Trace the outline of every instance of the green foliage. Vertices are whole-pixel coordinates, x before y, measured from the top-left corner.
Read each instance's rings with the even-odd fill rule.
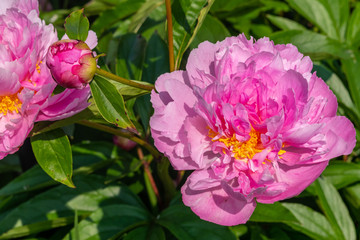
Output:
[[[265,240],[342,239],[351,240],[360,238],[360,163],[358,145],[352,154],[342,159],[332,160],[319,179],[296,198],[272,204],[258,204],[248,223],[230,228],[203,221],[181,202],[179,190],[188,173],[172,171],[166,159],[160,160],[151,140],[149,121],[153,111],[148,90],[141,89],[117,82],[97,74],[90,85],[92,93],[89,106],[85,111],[64,120],[37,123],[30,134],[31,142],[38,164],[25,171],[17,155],[10,156],[0,162],[0,171],[3,177],[0,183],[0,239],[140,239],[160,240],[165,239],[240,239]],[[313,71],[327,83],[338,99],[340,115],[345,115],[354,123],[356,130],[360,133],[360,5],[359,1],[335,0],[172,0],[172,13],[176,69],[183,69],[190,51],[204,41],[217,42],[229,36],[241,33],[256,38],[267,36],[277,44],[293,44],[305,55],[309,55],[314,62]],[[165,5],[163,0],[113,0],[61,1],[51,0],[54,9],[50,12],[42,11],[41,16],[48,23],[53,23],[61,37],[64,32],[72,39],[86,40],[89,28],[96,32],[98,39],[97,54],[104,53],[97,61],[100,68],[122,77],[147,86],[152,86],[160,75],[169,71],[169,57]],[[137,147],[127,150],[115,146],[112,140],[112,134],[117,134],[137,141]],[[77,125],[91,123],[100,124],[107,133]],[[66,131],[67,135],[60,129],[72,125],[72,131]],[[144,171],[144,166],[148,167],[153,179]],[[153,189],[152,180],[156,183],[157,189]]]
[[[65,134],[61,129],[54,130],[37,135],[31,138],[31,142],[34,153],[37,160],[42,169],[50,176],[55,180],[60,182],[70,187],[75,187],[71,179],[73,171],[72,166],[72,160],[71,147],[68,138]]]
[[[65,24],[64,25],[66,34],[70,39],[74,39],[84,41],[87,39],[89,27],[89,22],[87,18],[83,15],[84,10],[82,8],[81,10],[75,11],[70,14],[65,20]]]

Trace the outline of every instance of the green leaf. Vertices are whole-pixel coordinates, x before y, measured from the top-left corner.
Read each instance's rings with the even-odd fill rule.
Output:
[[[326,177],[326,179],[338,189],[345,187],[353,183],[360,181],[360,164],[358,164],[332,160],[322,174],[322,175]]]
[[[137,12],[130,18],[131,22],[129,26],[128,31],[131,32],[138,33],[139,30],[142,25],[149,16],[155,9],[164,4],[164,1],[162,0],[148,0],[143,4],[142,4],[140,8],[138,8]]]
[[[117,75],[127,79],[137,80],[141,80],[142,69],[144,61],[145,52],[146,44],[146,40],[140,35],[132,33],[128,33],[116,38],[110,39],[105,63],[107,64],[111,72],[113,72]]]
[[[184,53],[191,43],[202,24],[214,0],[180,0],[178,1],[174,1],[171,7],[172,8],[173,22],[174,49],[175,63],[175,69],[179,69],[181,63],[182,57]]]
[[[0,189],[0,196],[2,197],[20,193],[34,190],[49,186],[56,184],[56,182],[51,179],[49,179],[48,175],[38,166],[34,166],[34,167],[28,170],[27,171],[16,178],[9,183],[7,185]]]
[[[327,240],[330,239],[336,239],[334,232],[325,216],[320,213],[313,210],[305,205],[293,203],[282,203],[282,205],[290,211],[296,218],[299,222],[284,222],[288,225],[294,229],[303,233],[314,239],[322,240],[321,239]]]
[[[118,92],[114,85],[113,85],[106,79],[96,75],[90,85],[91,90],[95,103],[104,119],[110,123],[114,124],[121,128],[133,127],[132,123],[127,115],[123,98]]]
[[[271,15],[267,15],[267,17],[271,22],[273,24],[282,30],[300,30],[302,31],[307,29],[302,25],[297,22],[287,18],[276,16]]]
[[[146,48],[145,59],[143,67],[142,78],[143,81],[151,83],[155,83],[156,79],[162,74],[168,72],[169,68],[168,49],[166,44],[156,32],[151,36],[151,37]],[[146,95],[136,99],[135,109],[140,116],[143,125],[146,130],[149,124],[150,117],[152,114],[152,106],[150,100],[150,95]]]
[[[145,223],[151,219],[150,213],[145,209],[141,207],[135,206],[131,204],[117,204],[115,205],[108,205],[98,209],[87,218],[81,221],[78,225],[79,239],[108,239],[114,236],[119,232],[137,223],[141,222]],[[65,236],[64,240],[74,239],[76,233],[74,228],[67,236]]]
[[[254,212],[251,217],[249,221],[260,222],[298,222],[297,218],[285,207],[279,202],[276,202],[272,204],[265,204],[257,203],[257,205]]]
[[[360,3],[357,3],[355,8],[352,13],[348,24],[347,35],[347,42],[355,49],[359,47],[360,45],[360,24],[359,26],[360,18]]]
[[[323,32],[325,34],[331,38],[339,40],[343,40],[346,28],[347,19],[349,13],[348,0],[334,0],[330,1],[326,0],[287,0],[290,6],[296,10],[300,14],[320,28]]]
[[[355,217],[358,222],[360,221],[360,184],[357,184],[350,187],[348,187],[342,192],[344,193],[343,195],[347,201],[347,202],[350,207],[351,212]]]
[[[350,94],[348,90],[344,85],[340,78],[334,73],[328,69],[323,66],[314,64],[313,71],[317,71],[317,76],[321,77],[329,86],[336,96],[339,102],[340,101],[341,102],[349,108],[355,108],[355,106],[351,98]]]
[[[206,240],[210,239],[215,240],[221,240],[225,239],[229,240],[236,239],[235,235],[226,227],[218,225],[208,222],[202,220],[197,216],[187,207],[182,204],[181,200],[175,200],[170,206],[161,213],[157,222],[157,223],[166,228],[179,240],[187,240],[191,239],[202,240]]]
[[[353,57],[353,52],[340,42],[336,40],[330,38],[324,35],[309,31],[293,30],[287,30],[274,33],[269,37],[277,44],[290,43],[298,47],[299,51],[305,55],[310,56],[312,60],[318,60],[332,58],[338,58],[349,59]]]
[[[111,9],[106,10],[100,13],[100,16],[96,19],[92,25],[91,29],[96,32],[98,36],[100,36],[106,31],[125,18],[136,12],[142,5],[144,1],[145,0],[124,0],[126,1],[121,1],[115,4],[117,5]]]
[[[231,35],[227,29],[223,24],[223,23],[214,17],[210,15],[206,15],[205,19],[198,32],[195,36],[193,41],[190,46],[192,47],[190,48],[196,48],[200,43],[204,41],[208,41],[213,43],[224,40],[227,37],[231,36]]]
[[[355,226],[349,214],[349,212],[342,199],[340,195],[337,191],[334,186],[329,183],[326,179],[318,178],[315,183],[321,206],[324,212],[328,219],[331,224],[336,236],[336,239],[355,240],[356,238]]]
[[[13,228],[55,219],[62,217],[74,217],[74,211],[77,210],[80,216],[94,212],[101,206],[116,204],[122,204],[131,205],[140,208],[146,208],[143,204],[128,188],[117,185],[104,185],[105,178],[94,175],[91,176],[75,176],[74,181],[77,187],[74,189],[70,189],[65,186],[61,185],[39,194],[26,202],[19,205],[7,214],[7,216],[0,221],[0,232],[3,233]]]
[[[71,179],[72,177],[72,159],[71,148],[69,140],[65,134],[61,129],[57,129],[37,135],[31,138],[31,144],[37,161],[43,170],[53,179],[70,187],[75,187]]]
[[[134,230],[133,230],[126,235],[125,234],[124,240],[135,240],[133,239],[140,240],[165,240],[165,234],[163,230],[160,226],[156,225],[147,225],[145,226],[139,227]]]
[[[84,16],[83,11],[84,13],[84,9],[80,9],[80,10],[72,12],[65,20],[65,24],[64,25],[66,34],[70,39],[74,39],[84,41],[87,39],[89,28],[89,23],[88,19]]]
[[[12,229],[0,235],[0,239],[10,239],[22,237],[52,229],[69,225],[73,223],[74,219],[73,217],[61,217],[63,218],[59,218],[52,220],[44,221],[36,223],[18,227]]]
[[[357,111],[358,112],[360,112],[360,93],[359,95],[360,89],[360,54],[356,51],[354,59],[342,59],[341,62],[342,67],[346,77],[348,83],[351,96],[353,101],[354,101]]]

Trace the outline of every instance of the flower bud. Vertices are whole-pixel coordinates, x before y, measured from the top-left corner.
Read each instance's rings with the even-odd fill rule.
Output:
[[[119,147],[120,148],[124,150],[129,151],[134,148],[137,144],[137,143],[124,137],[118,136],[113,136],[113,143]]]
[[[50,47],[48,51],[46,61],[48,66],[55,81],[60,85],[65,88],[73,88],[82,89],[91,81],[94,76],[97,66],[96,59],[95,59],[91,50],[86,43],[78,40],[73,40],[65,39],[54,43]]]

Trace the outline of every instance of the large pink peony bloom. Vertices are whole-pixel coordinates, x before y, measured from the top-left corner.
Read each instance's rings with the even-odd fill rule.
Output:
[[[292,45],[275,45],[267,38],[247,40],[243,34],[214,44],[205,41],[189,55],[186,71],[177,71],[159,76],[156,85],[157,92],[152,91],[151,100],[155,111],[150,123],[156,147],[168,157],[176,170],[194,170],[182,188],[183,202],[193,210],[202,219],[223,225],[234,225],[244,223],[249,219],[256,205],[256,201],[263,203],[270,203],[292,197],[300,193],[321,174],[330,159],[345,154],[350,154],[355,145],[355,131],[351,122],[345,117],[336,116],[337,108],[336,98],[322,79],[311,73],[313,65],[309,57],[305,57]]]
[[[89,87],[83,90],[72,90],[68,89],[59,94],[51,96],[56,84],[52,78],[49,69],[46,67],[45,58],[48,48],[52,43],[58,40],[56,33],[52,25],[46,25],[39,17],[38,4],[38,0],[1,0],[0,5],[0,123],[0,160],[8,154],[16,152],[23,142],[33,127],[34,122],[42,120],[55,120],[68,117],[82,110],[88,106],[87,100],[90,93]]]

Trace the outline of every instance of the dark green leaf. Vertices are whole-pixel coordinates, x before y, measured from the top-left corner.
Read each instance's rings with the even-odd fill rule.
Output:
[[[360,164],[350,163],[345,162],[341,161],[336,161],[332,160],[331,162],[330,160],[330,165],[326,168],[322,174],[325,175],[327,180],[331,182],[337,189],[345,187],[353,183],[360,181]]]
[[[342,59],[342,62],[341,60],[343,70],[346,76],[349,87],[350,92],[352,99],[354,102],[357,109],[357,112],[360,112],[360,93],[359,95],[360,89],[360,55],[357,51],[355,54],[355,58],[353,59]]]
[[[319,0],[287,0],[291,7],[295,9],[299,13],[320,28],[323,32],[325,34],[331,38],[339,40],[343,40],[346,28],[346,23],[349,12],[347,0],[332,0],[331,2],[327,1]]]
[[[117,90],[114,85],[104,78],[96,75],[90,85],[92,94],[94,98],[96,105],[104,119],[113,124],[122,128],[132,127],[133,125],[127,115],[123,98],[122,97]]]
[[[155,32],[151,37],[148,43],[146,50],[145,59],[143,67],[142,80],[151,83],[155,83],[156,79],[162,74],[169,71],[169,67],[168,50],[166,43],[161,39],[159,35]],[[137,99],[135,105],[135,109],[140,116],[143,126],[147,130],[150,117],[152,114],[152,106],[150,100],[150,96],[146,95],[141,97]]]
[[[249,221],[260,222],[298,222],[297,218],[285,207],[280,203],[278,202],[273,203],[275,204],[264,204],[258,203],[253,214],[252,215]]]
[[[155,9],[164,4],[164,1],[162,0],[149,0],[142,4],[141,6],[134,15],[133,15],[130,20],[132,22],[130,23],[128,31],[131,32],[138,33],[139,30],[142,25],[149,16]]]
[[[0,196],[7,196],[37,189],[44,187],[49,186],[56,184],[56,182],[49,178],[45,172],[38,166],[34,166],[34,167],[30,169],[18,177],[13,180],[8,184],[2,188],[0,190]]]
[[[347,42],[354,48],[358,48],[360,45],[360,23],[359,25],[360,19],[360,3],[357,3],[355,8],[352,13],[348,24],[347,35]]]
[[[344,193],[343,195],[347,201],[350,207],[352,213],[355,217],[358,222],[360,221],[360,184],[356,184],[356,185],[349,187],[346,188],[343,193]]]
[[[128,34],[121,36],[117,42],[116,48],[114,49],[110,49],[110,51],[114,51],[115,57],[115,73],[119,76],[126,78],[126,79],[139,80],[141,79],[142,69],[144,61],[145,54],[146,42],[144,38],[140,35],[132,34]],[[107,59],[107,62],[112,61],[109,59]],[[113,64],[110,65],[113,66]]]
[[[141,207],[135,206],[131,204],[118,204],[116,205],[111,205],[105,206],[97,210],[93,213],[87,218],[81,221],[78,225],[79,239],[108,239],[130,226],[140,222],[147,222],[152,217],[147,210]],[[75,228],[63,239],[74,239],[75,235]]]
[[[236,239],[235,235],[226,227],[218,225],[208,222],[202,220],[197,216],[187,207],[182,204],[181,200],[176,201],[161,213],[157,223],[166,228],[179,240],[188,240],[192,239],[201,240],[206,240],[210,239],[215,240],[219,240],[228,239],[226,240]]]
[[[297,218],[298,222],[284,222],[288,225],[294,229],[303,233],[311,237],[311,238],[321,240],[336,239],[334,232],[325,216],[317,212],[306,206],[301,204],[291,203],[281,203],[286,208]]]
[[[165,240],[165,234],[163,230],[160,226],[156,225],[149,225],[145,226],[139,227],[132,231],[127,234],[124,238],[124,240]]]
[[[319,196],[320,204],[332,227],[335,233],[337,239],[352,240],[356,240],[356,234],[354,224],[349,214],[349,212],[342,199],[340,195],[337,191],[334,186],[329,183],[326,179],[318,178],[315,183],[318,196]]]
[[[65,20],[65,31],[67,35],[70,39],[74,39],[84,41],[87,39],[89,28],[89,23],[88,19],[84,16],[83,11],[84,13],[84,9],[80,9],[80,10],[72,12]]]
[[[31,144],[37,161],[43,170],[51,177],[55,180],[64,184],[70,187],[75,187],[71,179],[72,177],[72,159],[71,148],[69,140],[65,134],[61,129],[57,129],[37,135],[31,138]]]
[[[299,51],[305,55],[309,55],[313,60],[318,60],[332,58],[336,58],[351,59],[353,52],[340,42],[336,40],[329,38],[324,35],[309,31],[293,30],[283,31],[277,32],[271,35],[271,39],[277,44],[290,43],[298,47]]]
[[[112,27],[126,17],[127,17],[136,12],[142,5],[144,1],[145,0],[127,0],[116,3],[116,7],[103,11],[100,15],[94,22],[91,28],[92,30],[96,32],[98,36],[101,36],[103,32],[107,30]]]
[[[72,224],[75,218],[71,217],[62,217],[64,218],[59,218],[52,220],[45,221],[27,225],[14,228],[0,235],[0,239],[10,239],[22,237],[37,233],[56,228],[61,227]]]
[[[75,208],[79,211],[79,215],[87,214],[91,213],[101,206],[113,204],[122,204],[131,205],[140,208],[144,208],[143,203],[129,190],[125,187],[113,185],[107,186],[103,184],[104,178],[93,175],[94,176],[75,176],[74,181],[77,187],[74,189],[70,189],[62,185],[42,193],[15,208],[4,218],[0,221],[0,232],[3,233],[13,228],[40,222],[57,219],[59,216],[64,217],[73,217]]]
[[[206,15],[205,19],[194,39],[191,45],[192,48],[196,48],[200,43],[204,41],[208,41],[213,43],[224,40],[227,37],[231,36],[231,35],[222,22],[215,18],[210,15]]]
[[[267,15],[267,17],[271,22],[273,24],[282,30],[300,30],[302,31],[307,29],[302,25],[295,21],[287,18],[276,16],[271,15]]]
[[[175,69],[179,69],[183,54],[189,46],[196,35],[197,32],[200,28],[214,0],[181,0],[177,1],[174,1],[172,5],[173,23],[174,48],[175,64]]]

